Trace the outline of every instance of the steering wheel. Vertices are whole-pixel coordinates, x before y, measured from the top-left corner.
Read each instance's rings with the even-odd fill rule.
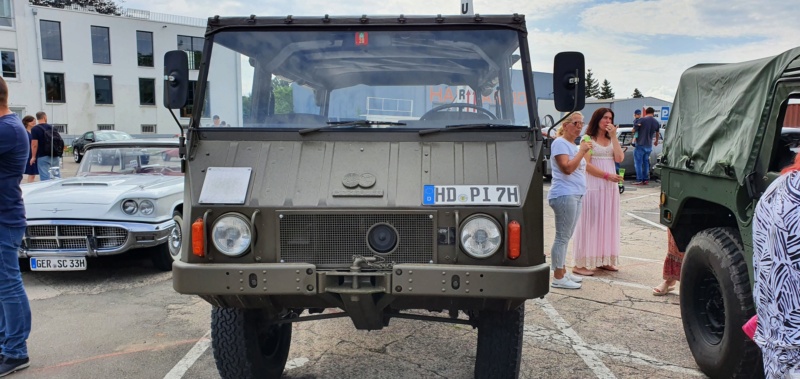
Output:
[[[469,108],[474,109],[480,113],[487,115],[491,120],[497,120],[497,118],[494,114],[487,110],[483,108],[473,104],[465,103],[448,103],[450,104],[445,104],[435,107],[428,111],[420,117],[420,120],[427,120],[429,116],[433,114],[441,111],[445,109],[454,108]],[[458,113],[461,113],[460,109]]]

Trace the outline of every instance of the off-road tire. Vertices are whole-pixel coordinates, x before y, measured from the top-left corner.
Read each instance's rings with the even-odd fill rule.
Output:
[[[686,339],[697,364],[703,373],[713,378],[763,378],[762,356],[758,346],[743,333],[742,326],[755,314],[755,310],[747,265],[744,259],[743,246],[738,230],[731,228],[710,228],[697,233],[687,246],[681,270],[680,295],[681,313]]]
[[[177,251],[178,256],[173,256],[173,252],[170,245],[172,242],[172,234],[167,242],[157,246],[153,249],[151,259],[154,265],[158,270],[165,271],[171,271],[173,262],[180,259],[180,250]],[[177,210],[173,212],[173,220],[176,224],[178,228],[182,228],[183,222],[182,213]],[[182,229],[177,230],[181,238],[185,235],[184,234]]]
[[[278,325],[270,325],[269,321],[260,310],[254,309],[224,308],[213,307],[211,327],[212,345],[213,354],[219,374],[222,379],[235,379],[278,378],[282,375],[287,359],[291,343],[292,327],[290,323]]]
[[[502,379],[518,377],[521,359],[524,319],[524,304],[517,308],[507,311],[481,311],[478,316],[478,336],[475,372],[475,379],[493,378]]]

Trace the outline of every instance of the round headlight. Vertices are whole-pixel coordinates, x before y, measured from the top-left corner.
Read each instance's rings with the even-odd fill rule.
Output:
[[[146,215],[150,215],[154,213],[155,207],[153,202],[149,200],[144,200],[139,204],[140,212],[141,214]]]
[[[226,214],[217,219],[212,228],[212,243],[220,252],[228,256],[234,257],[239,256],[245,253],[249,247],[251,242],[251,232],[249,223],[244,217],[237,214]]]
[[[487,216],[482,215],[469,218],[463,225],[461,229],[460,238],[461,245],[464,251],[472,257],[481,259],[489,257],[498,250],[502,241],[501,231],[498,223],[493,219]]]
[[[133,200],[125,200],[122,204],[122,208],[123,212],[129,215],[132,215],[136,213],[138,209],[138,204]]]

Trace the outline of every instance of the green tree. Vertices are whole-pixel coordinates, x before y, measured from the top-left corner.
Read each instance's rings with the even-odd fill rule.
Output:
[[[586,80],[585,93],[585,97],[589,98],[590,97],[597,97],[599,94],[599,85],[597,81],[593,76],[592,70],[588,69],[585,80]]]
[[[604,79],[601,86],[599,95],[596,97],[599,99],[611,99],[615,97],[615,95],[611,87],[610,82],[606,79]]]
[[[243,95],[242,98],[242,109],[243,121],[244,119],[246,123],[249,119],[251,112],[251,96],[249,95]]]
[[[635,98],[642,98],[644,97],[642,93],[637,89],[639,88],[635,88],[632,97]]]
[[[274,114],[285,114],[293,112],[293,91],[290,83],[273,76],[272,83],[272,88],[275,99],[275,105]]]
[[[29,0],[30,5],[58,8],[64,9],[63,8],[75,5],[89,10],[93,10],[98,13],[112,15],[121,15],[123,8],[111,0]]]

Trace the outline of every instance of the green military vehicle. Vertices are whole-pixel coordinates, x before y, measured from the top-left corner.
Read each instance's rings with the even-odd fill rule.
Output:
[[[519,373],[525,300],[544,297],[549,287],[549,268],[543,252],[542,175],[539,165],[543,140],[538,121],[524,15],[497,16],[364,17],[277,17],[209,18],[203,51],[172,51],[165,55],[165,107],[191,113],[191,121],[180,152],[185,166],[184,244],[180,260],[173,265],[174,288],[178,293],[199,295],[212,305],[212,347],[218,370],[222,378],[267,378],[280,376],[286,363],[294,323],[348,316],[358,330],[378,330],[395,318],[468,324],[478,328],[475,377],[512,378]],[[567,51],[556,56],[556,102],[561,111],[583,108],[583,55]],[[209,123],[212,113],[232,128]]]
[[[660,222],[669,227],[679,250],[685,252],[681,273],[680,300],[684,330],[691,351],[700,369],[711,378],[750,378],[763,376],[760,350],[746,336],[740,327],[755,314],[752,291],[753,279],[752,221],[756,204],[760,196],[794,155],[791,134],[783,129],[787,110],[800,103],[800,47],[776,56],[747,62],[730,64],[703,64],[688,69],[681,78],[666,131],[664,152],[660,166],[662,182]]]

